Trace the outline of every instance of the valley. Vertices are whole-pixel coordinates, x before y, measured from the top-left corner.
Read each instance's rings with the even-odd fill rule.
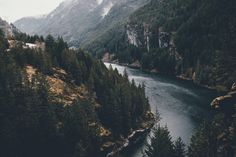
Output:
[[[164,76],[159,74],[150,74],[142,72],[139,70],[131,69],[127,67],[112,64],[112,67],[117,69],[122,75],[125,69],[126,69],[130,80],[134,79],[137,84],[145,84],[146,89],[145,91],[150,103],[152,112],[156,114],[156,109],[160,115],[160,121],[161,125],[167,125],[170,131],[173,138],[176,139],[180,136],[186,144],[190,143],[191,136],[195,133],[197,129],[203,120],[210,120],[213,116],[214,112],[209,105],[213,99],[217,96],[217,93],[213,90],[206,89],[193,84],[193,83],[180,80],[173,77]],[[143,148],[142,147],[137,150],[132,150],[133,155],[127,154],[127,157],[142,157],[142,152]],[[105,63],[108,68],[110,63]]]
[[[235,157],[236,153],[236,29],[236,0],[82,0],[66,0],[59,2],[52,0],[56,8],[46,14],[38,16],[29,15],[11,23],[1,18],[2,2],[0,8],[0,156],[5,157],[133,157]],[[16,8],[9,13],[10,19],[16,19],[17,11],[30,9],[26,2],[22,0],[20,4],[26,4],[21,8]],[[3,0],[8,6],[10,1]],[[41,1],[42,6],[48,3]]]

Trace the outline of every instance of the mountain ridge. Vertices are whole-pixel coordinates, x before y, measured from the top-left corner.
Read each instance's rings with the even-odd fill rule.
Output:
[[[63,1],[59,6],[45,17],[38,19],[30,17],[31,18],[23,18],[18,20],[14,23],[21,31],[26,33],[33,34],[44,35],[51,34],[54,36],[61,36],[67,41],[71,43],[70,45],[79,47],[81,43],[85,43],[90,40],[101,34],[108,28],[112,27],[120,22],[127,17],[134,11],[140,7],[148,2],[150,0],[120,0],[122,1],[114,0],[102,0],[104,1],[90,0],[88,1],[82,0]]]
[[[235,81],[236,74],[235,67],[236,59],[234,51],[235,49],[235,23],[235,2],[231,0],[222,2],[218,0],[214,1],[209,0],[205,1],[181,0],[175,1],[167,0],[163,1],[159,0],[153,0],[131,14],[128,20],[121,25],[109,31],[98,38],[85,45],[84,48],[101,58],[104,54],[108,52],[114,56],[113,59],[122,63],[126,63],[131,64],[137,62],[137,59],[141,64],[141,68],[145,70],[154,71],[177,76],[184,79],[192,80],[198,84],[214,88],[220,90],[227,91]]]

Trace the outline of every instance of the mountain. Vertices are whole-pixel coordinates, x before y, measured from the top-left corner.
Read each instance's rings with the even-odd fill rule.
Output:
[[[236,39],[235,33],[236,15],[235,1],[231,0],[227,1],[215,0],[198,1],[190,0],[154,0],[139,9],[132,14],[126,22],[107,31],[106,33],[86,44],[84,48],[101,57],[107,52],[114,55],[113,59],[120,62],[131,63],[139,61],[143,69],[145,69],[178,76],[185,79],[190,79],[200,84],[213,87],[222,90],[228,90],[236,80],[236,55],[235,51]]]
[[[41,17],[29,17],[20,19],[21,22],[20,23],[16,22],[14,23],[17,25],[17,29],[18,28],[23,32],[27,32],[29,34],[34,34],[35,29],[37,29],[40,24],[41,26],[42,22],[43,24],[44,16],[39,16]]]
[[[25,34],[6,38],[0,29],[0,105],[0,156],[10,157],[15,156],[23,157],[30,156],[38,157],[43,156],[48,157],[52,156],[65,157],[83,156],[88,157],[95,156],[102,157],[113,151],[117,151],[119,147],[127,143],[128,137],[139,135],[149,130],[153,123],[153,115],[150,111],[150,106],[148,100],[145,95],[144,86],[136,86],[134,82],[130,82],[127,75],[121,76],[117,70],[109,69],[100,61],[94,59],[87,53],[85,53],[81,50],[70,50],[62,38],[56,39],[49,35],[46,39],[33,37],[25,38]],[[27,41],[32,43],[24,43],[27,38]]]
[[[78,46],[104,33],[108,29],[121,22],[132,13],[137,9],[147,3],[150,0],[68,0],[61,3],[57,8],[47,15],[40,18],[31,17],[27,18],[23,18],[15,22],[14,25],[22,31],[27,33],[34,34],[43,35],[45,36],[50,33],[54,36],[63,36],[64,39],[69,42],[74,46]]]
[[[6,37],[9,37],[14,36],[15,33],[20,32],[13,24],[9,24],[8,22],[4,20],[0,17],[0,28],[3,32]]]

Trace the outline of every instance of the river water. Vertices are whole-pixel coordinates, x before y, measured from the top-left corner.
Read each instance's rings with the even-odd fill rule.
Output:
[[[173,77],[164,76],[159,74],[152,74],[143,72],[139,70],[132,69],[127,67],[112,64],[111,63],[112,67],[117,69],[122,75],[125,69],[126,69],[130,80],[134,79],[136,84],[140,84],[144,83],[146,88],[145,87],[146,96],[148,97],[153,113],[155,113],[157,108],[161,118],[160,125],[167,125],[169,130],[171,134],[174,139],[181,137],[186,144],[189,144],[191,136],[193,135],[200,124],[204,119],[208,119],[212,116],[212,112],[210,108],[210,102],[217,96],[215,91],[200,87],[196,85],[189,81],[185,81],[177,79]],[[127,157],[142,157],[142,151],[143,145],[131,154]],[[104,63],[108,67],[110,64],[108,63]]]

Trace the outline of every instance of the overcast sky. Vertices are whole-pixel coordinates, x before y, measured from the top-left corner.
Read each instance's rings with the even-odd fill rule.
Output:
[[[0,17],[9,22],[13,22],[23,17],[30,16],[36,16],[46,14],[50,12],[58,6],[63,0],[0,0]]]

